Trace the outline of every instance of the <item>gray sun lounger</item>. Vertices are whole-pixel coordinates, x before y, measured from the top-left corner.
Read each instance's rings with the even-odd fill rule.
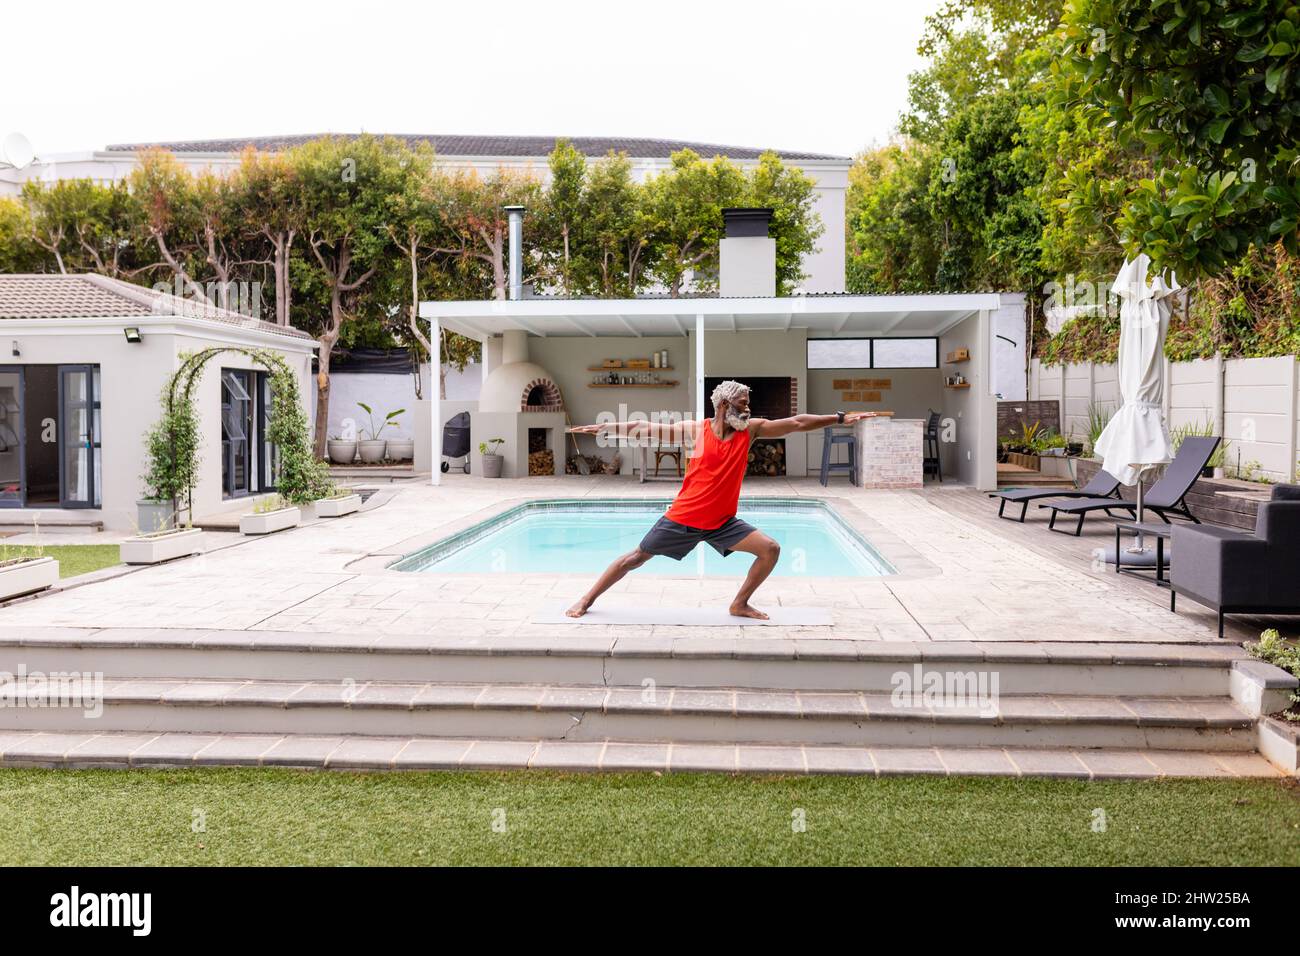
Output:
[[[1168,515],[1177,515],[1198,524],[1199,520],[1191,513],[1184,500],[1185,496],[1192,487],[1220,443],[1220,437],[1191,436],[1184,439],[1162,478],[1151,486],[1144,496],[1144,508],[1158,515],[1167,524],[1171,523]],[[1052,509],[1048,530],[1080,536],[1087,513],[1101,509],[1112,518],[1111,509],[1122,509],[1132,515],[1136,515],[1136,503],[1114,498],[1096,497],[1054,504],[1049,502],[1038,506]],[[1079,516],[1077,525],[1073,532],[1055,527],[1056,518],[1061,513]]]
[[[1119,499],[1119,480],[1101,469],[1082,489],[1051,489],[1031,488],[1007,489],[989,493],[989,497],[1000,498],[998,517],[1023,523],[1025,519],[1029,503],[1046,498],[1096,498]],[[1007,502],[1023,504],[1019,517],[1005,516],[1004,511]]]

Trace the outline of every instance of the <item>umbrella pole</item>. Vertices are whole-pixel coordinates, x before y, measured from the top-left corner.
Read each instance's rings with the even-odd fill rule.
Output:
[[[1137,521],[1139,525],[1144,522],[1144,486],[1142,482],[1142,471],[1139,475],[1137,495]],[[1146,549],[1144,545],[1143,535],[1139,529],[1135,542],[1135,545],[1127,551],[1134,554],[1145,553]]]

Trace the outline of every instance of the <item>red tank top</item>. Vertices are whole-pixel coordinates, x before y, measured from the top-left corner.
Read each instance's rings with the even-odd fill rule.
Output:
[[[670,520],[689,527],[706,530],[717,529],[736,513],[741,486],[746,471],[750,441],[750,431],[734,432],[724,441],[716,436],[711,421],[705,420],[700,435],[701,447],[690,457],[682,487],[665,516]]]

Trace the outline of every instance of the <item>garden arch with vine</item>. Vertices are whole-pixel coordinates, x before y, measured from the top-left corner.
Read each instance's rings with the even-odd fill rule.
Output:
[[[144,477],[149,497],[159,500],[170,500],[178,514],[182,500],[192,521],[192,494],[199,463],[199,425],[193,401],[195,389],[212,358],[231,352],[245,356],[271,375],[271,409],[265,438],[278,450],[277,492],[292,504],[302,504],[331,494],[334,490],[325,464],[313,455],[306,417],[299,400],[298,379],[282,355],[272,350],[218,345],[187,354],[164,388],[164,415],[148,434],[149,471]]]

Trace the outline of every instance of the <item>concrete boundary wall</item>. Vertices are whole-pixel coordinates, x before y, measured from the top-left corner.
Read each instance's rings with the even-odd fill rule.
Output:
[[[1171,427],[1209,424],[1229,441],[1225,463],[1230,472],[1251,470],[1274,481],[1296,481],[1300,449],[1300,367],[1295,356],[1249,359],[1212,359],[1167,363],[1166,418]],[[1031,363],[1029,400],[1060,400],[1063,434],[1079,439],[1087,438],[1088,408],[1094,404],[1108,407],[1112,412],[1121,405],[1115,364],[1089,364],[1043,367],[1037,359]]]

